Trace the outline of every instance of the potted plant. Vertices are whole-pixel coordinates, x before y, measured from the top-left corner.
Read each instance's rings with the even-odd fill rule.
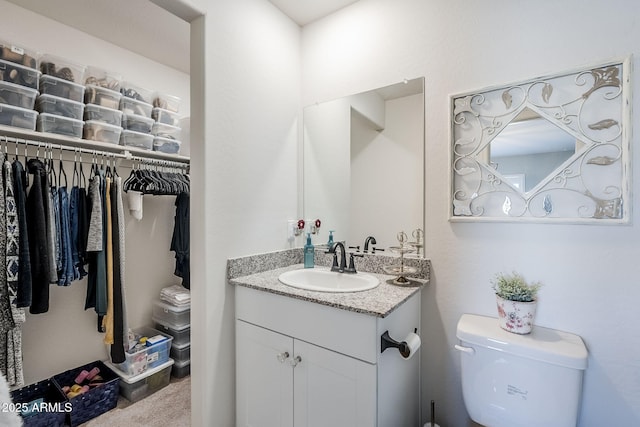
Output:
[[[537,293],[541,286],[539,282],[527,283],[523,276],[513,271],[511,274],[498,273],[491,282],[496,294],[499,322],[500,327],[507,331],[519,334],[527,334],[531,332],[533,324],[537,302]]]

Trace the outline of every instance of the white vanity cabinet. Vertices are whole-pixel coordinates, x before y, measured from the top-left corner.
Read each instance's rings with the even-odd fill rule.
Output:
[[[419,355],[409,359],[402,359],[397,349],[390,348],[381,353],[380,338],[385,331],[399,341],[419,326],[420,298],[418,292],[384,318],[373,315],[359,313],[236,285],[236,425],[242,427],[373,427],[419,425]]]

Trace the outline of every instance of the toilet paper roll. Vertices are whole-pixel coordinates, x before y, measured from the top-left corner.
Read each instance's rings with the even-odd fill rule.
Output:
[[[409,333],[404,341],[407,345],[408,352],[401,352],[402,357],[406,359],[410,359],[417,351],[421,345],[421,340],[419,336],[415,333]]]

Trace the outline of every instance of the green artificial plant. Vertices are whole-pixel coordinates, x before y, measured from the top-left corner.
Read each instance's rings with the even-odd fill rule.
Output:
[[[498,296],[507,300],[523,302],[531,302],[536,300],[538,290],[542,286],[540,282],[527,283],[523,276],[515,271],[510,274],[498,273],[491,282],[493,288]]]

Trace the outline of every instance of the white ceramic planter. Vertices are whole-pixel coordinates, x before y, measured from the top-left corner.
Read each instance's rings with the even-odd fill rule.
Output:
[[[537,304],[537,301],[529,302],[522,302],[506,300],[496,295],[499,322],[499,326],[506,331],[518,334],[527,334],[531,333]]]

